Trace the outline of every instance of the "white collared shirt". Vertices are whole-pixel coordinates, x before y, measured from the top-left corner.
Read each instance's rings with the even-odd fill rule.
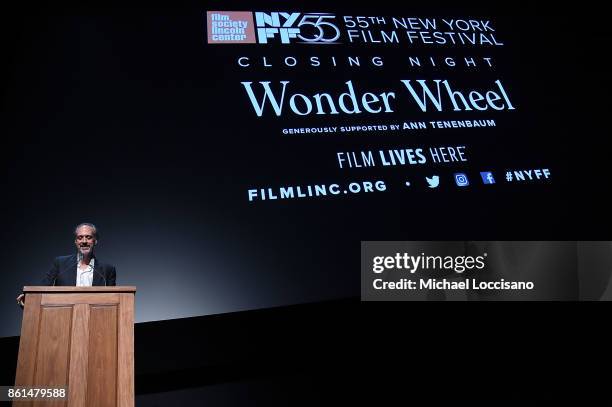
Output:
[[[84,267],[81,266],[81,260],[83,255],[79,254],[77,264],[77,269],[76,286],[93,286],[93,275],[95,264],[95,258],[92,257],[88,265]]]

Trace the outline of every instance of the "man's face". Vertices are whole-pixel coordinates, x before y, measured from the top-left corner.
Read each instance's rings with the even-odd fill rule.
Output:
[[[90,256],[92,254],[94,245],[96,241],[95,233],[93,228],[89,226],[80,226],[76,231],[75,244],[79,253],[86,257]]]

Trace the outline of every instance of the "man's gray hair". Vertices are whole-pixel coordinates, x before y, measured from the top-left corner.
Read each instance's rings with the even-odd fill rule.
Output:
[[[78,229],[83,226],[87,226],[92,228],[95,238],[98,239],[99,237],[98,231],[96,226],[94,224],[86,222],[78,224],[75,228],[74,231],[75,236]]]

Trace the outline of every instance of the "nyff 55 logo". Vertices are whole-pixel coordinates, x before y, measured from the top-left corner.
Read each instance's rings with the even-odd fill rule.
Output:
[[[288,44],[292,42],[327,44],[336,43],[340,36],[340,30],[335,24],[335,15],[324,13],[269,12],[255,12],[255,25],[257,29],[257,42],[261,44],[277,43]],[[253,16],[250,12],[209,12],[207,13],[208,31],[208,43],[212,44],[225,43],[255,43]]]

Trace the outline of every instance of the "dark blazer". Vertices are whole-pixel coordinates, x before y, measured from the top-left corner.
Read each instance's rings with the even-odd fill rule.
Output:
[[[42,285],[51,286],[76,286],[77,264],[77,254],[72,255],[55,257],[52,268],[46,274],[42,281]],[[92,286],[116,286],[116,270],[114,266],[100,262],[98,258],[95,258],[95,262]]]

